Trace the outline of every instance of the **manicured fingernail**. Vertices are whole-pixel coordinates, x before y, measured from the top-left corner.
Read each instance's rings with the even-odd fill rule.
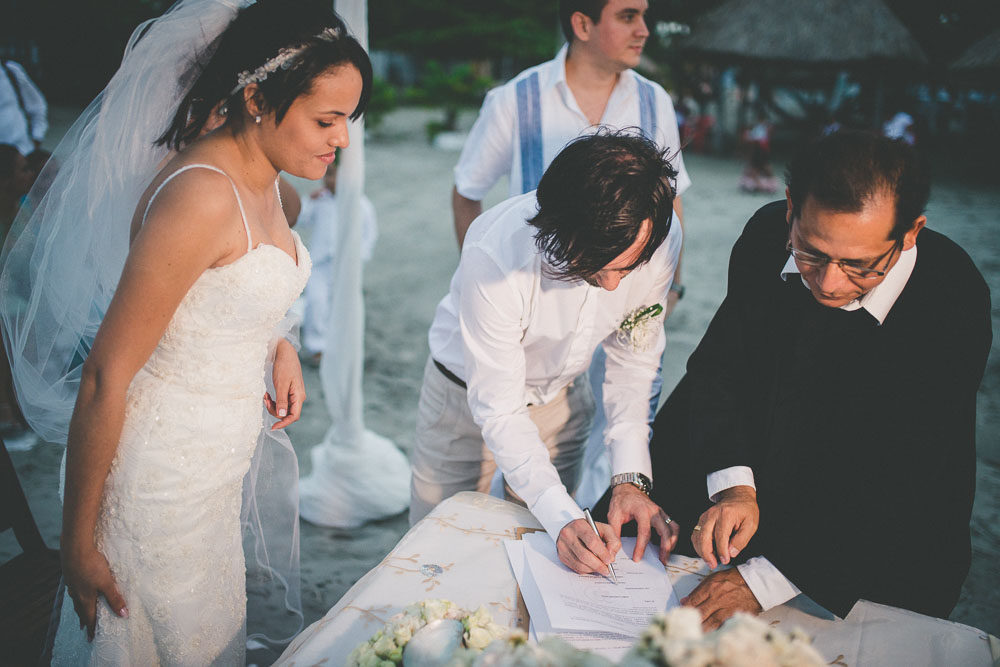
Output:
[[[278,416],[281,417],[285,417],[287,414],[287,410],[285,409],[279,409],[278,412]]]
[[[738,554],[739,550],[734,547],[730,547],[729,552],[731,558],[735,558]]]
[[[118,613],[120,617],[124,618],[128,618],[129,614],[128,610],[126,606],[123,606],[119,611]]]

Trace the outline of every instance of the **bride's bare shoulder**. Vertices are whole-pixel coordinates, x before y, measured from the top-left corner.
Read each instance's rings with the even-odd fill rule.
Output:
[[[133,240],[143,227],[154,220],[159,220],[159,224],[166,224],[183,226],[196,225],[200,227],[221,225],[228,226],[232,218],[240,219],[240,210],[232,182],[222,166],[211,155],[183,152],[167,159],[138,202],[133,216],[131,234]]]

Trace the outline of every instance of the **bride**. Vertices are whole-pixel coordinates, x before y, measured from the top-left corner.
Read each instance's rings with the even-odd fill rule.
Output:
[[[136,29],[119,72],[66,138],[57,181],[6,251],[0,303],[19,391],[28,421],[47,439],[68,438],[61,548],[67,595],[52,657],[55,664],[243,664],[246,641],[246,572],[240,518],[271,511],[258,499],[264,485],[287,500],[295,479],[256,479],[247,473],[274,458],[258,448],[263,396],[272,433],[297,419],[305,393],[296,352],[282,330],[283,317],[306,283],[311,264],[304,246],[285,221],[277,188],[279,171],[318,180],[348,139],[347,122],[362,115],[371,93],[371,64],[362,48],[324,2],[305,0],[182,0],[162,17]],[[294,511],[279,559],[255,547],[254,555],[280,583],[295,589],[282,572],[298,568]],[[266,517],[250,525],[262,546],[270,521]],[[220,112],[225,124],[199,138],[206,124]],[[76,398],[71,420],[67,403]]]

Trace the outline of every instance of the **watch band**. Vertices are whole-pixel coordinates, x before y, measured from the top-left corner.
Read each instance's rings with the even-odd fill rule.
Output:
[[[684,297],[686,289],[684,285],[678,282],[673,282],[668,290],[673,292],[677,295],[678,301]]]
[[[637,472],[630,472],[613,475],[611,479],[611,488],[623,484],[630,484],[636,487],[641,491],[648,496],[652,489],[652,481],[644,474]]]

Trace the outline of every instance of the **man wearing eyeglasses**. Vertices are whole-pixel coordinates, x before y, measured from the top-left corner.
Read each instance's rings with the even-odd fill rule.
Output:
[[[723,563],[737,566],[712,573],[682,602],[701,610],[706,627],[713,628],[737,611],[759,613],[803,593],[843,618],[860,598],[946,618],[956,602],[971,559],[969,524],[974,495],[976,395],[992,340],[989,289],[966,253],[948,238],[925,227],[929,177],[910,146],[866,133],[842,131],[815,141],[792,162],[787,174],[787,200],[762,207],[748,223],[731,254],[728,294],[688,364],[688,372],[657,416],[651,447],[653,471],[659,482],[652,498],[682,525],[691,526],[691,544],[713,569]]]

